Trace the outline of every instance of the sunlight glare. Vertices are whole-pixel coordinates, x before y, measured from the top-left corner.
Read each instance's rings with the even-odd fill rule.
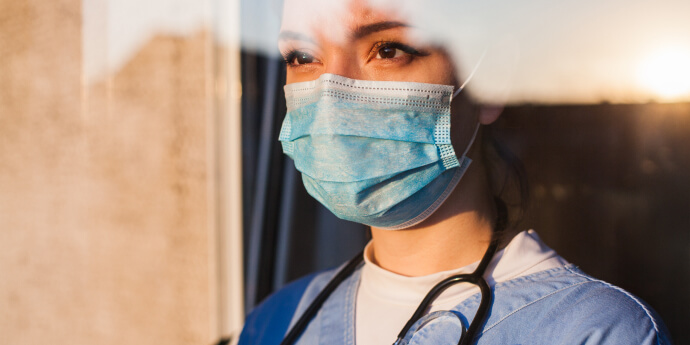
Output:
[[[690,51],[677,47],[654,51],[639,65],[638,72],[638,78],[640,83],[647,89],[653,92],[663,100],[667,101],[690,97]]]

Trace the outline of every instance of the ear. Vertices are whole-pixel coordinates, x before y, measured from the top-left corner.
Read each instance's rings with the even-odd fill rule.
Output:
[[[502,112],[505,106],[499,105],[481,105],[479,111],[479,122],[483,125],[488,125],[494,122],[498,119]]]

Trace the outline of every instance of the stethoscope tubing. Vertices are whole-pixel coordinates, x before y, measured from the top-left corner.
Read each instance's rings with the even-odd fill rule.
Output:
[[[456,284],[467,282],[477,285],[480,289],[481,295],[481,300],[476,314],[466,332],[459,340],[459,345],[463,345],[468,344],[474,337],[478,329],[483,322],[490,305],[492,297],[490,288],[483,276],[490,261],[494,255],[498,245],[498,241],[492,240],[481,261],[473,273],[469,274],[461,274],[449,277],[436,284],[427,294],[399,334],[395,344],[399,344],[409,331],[413,324],[423,316],[433,301],[444,291],[448,288]]]
[[[498,247],[497,234],[503,231],[507,224],[507,209],[505,203],[500,198],[495,198],[497,206],[497,218],[493,238],[475,271],[470,274],[461,274],[447,278],[437,284],[429,291],[412,316],[400,332],[394,344],[400,343],[414,323],[424,315],[427,309],[436,297],[449,287],[455,284],[466,282],[472,283],[479,286],[481,293],[481,301],[474,318],[465,332],[461,335],[458,345],[469,345],[479,328],[484,321],[490,308],[492,297],[490,288],[483,276]],[[289,345],[294,344],[328,298],[343,281],[352,274],[363,261],[363,252],[361,252],[347,262],[347,263],[329,282],[309,306],[284,338],[280,345]]]
[[[484,320],[492,299],[490,289],[483,275],[488,263],[495,253],[497,246],[497,241],[492,241],[477,269],[473,273],[457,275],[447,278],[435,285],[427,294],[398,336],[396,343],[403,339],[414,323],[424,315],[429,305],[444,291],[451,286],[459,283],[468,282],[479,286],[481,293],[480,305],[474,318],[467,330],[461,337],[459,345],[465,345],[469,343]],[[280,344],[285,345],[292,345],[299,338],[318,311],[332,293],[363,261],[363,254],[361,251],[347,263],[329,282],[309,306],[288,333]]]
[[[290,345],[295,343],[298,338],[299,338],[318,311],[332,293],[346,278],[352,274],[355,270],[363,261],[363,252],[361,252],[347,262],[347,263],[329,282],[309,306],[291,329],[280,344],[283,345]]]

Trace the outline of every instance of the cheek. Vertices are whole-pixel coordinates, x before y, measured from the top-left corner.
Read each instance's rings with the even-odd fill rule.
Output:
[[[297,67],[286,67],[286,84],[309,81],[313,80],[318,79],[320,75],[324,73],[322,65],[318,64],[308,65]]]
[[[451,85],[455,85],[454,70],[451,63],[442,55],[438,54],[427,57],[412,62],[406,66],[395,68],[382,68],[369,71],[367,78],[373,80],[406,81],[432,84]]]
[[[303,80],[293,73],[288,69],[286,72],[286,84],[290,84],[298,82],[304,81],[306,80]]]
[[[419,61],[414,67],[418,80],[414,80],[416,81],[434,84],[451,85],[458,86],[458,84],[455,77],[456,73],[453,63],[449,56],[441,49],[436,49],[431,55],[424,59]]]
[[[457,86],[455,82],[455,71],[450,61],[446,57],[441,56],[431,63],[428,67],[428,71],[429,83],[438,84],[448,85],[452,85]]]

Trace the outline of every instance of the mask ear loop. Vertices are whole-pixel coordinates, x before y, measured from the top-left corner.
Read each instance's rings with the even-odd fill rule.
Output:
[[[476,126],[473,134],[469,143],[467,147],[463,153],[461,157],[466,157],[476,138],[481,124],[478,122]]]
[[[452,96],[451,101],[460,93],[473,77],[477,71],[485,57],[487,52],[486,48],[482,54],[479,60],[473,69],[470,74],[461,86],[454,92]],[[461,157],[466,157],[474,142],[477,136],[481,124],[478,122],[475,128],[474,132],[468,145],[463,153]]]
[[[458,89],[458,90],[454,92],[453,97],[454,98],[459,94],[474,76],[484,59],[486,55],[487,51],[487,49],[485,49],[479,59],[477,63],[474,67],[470,74],[464,82]]]

